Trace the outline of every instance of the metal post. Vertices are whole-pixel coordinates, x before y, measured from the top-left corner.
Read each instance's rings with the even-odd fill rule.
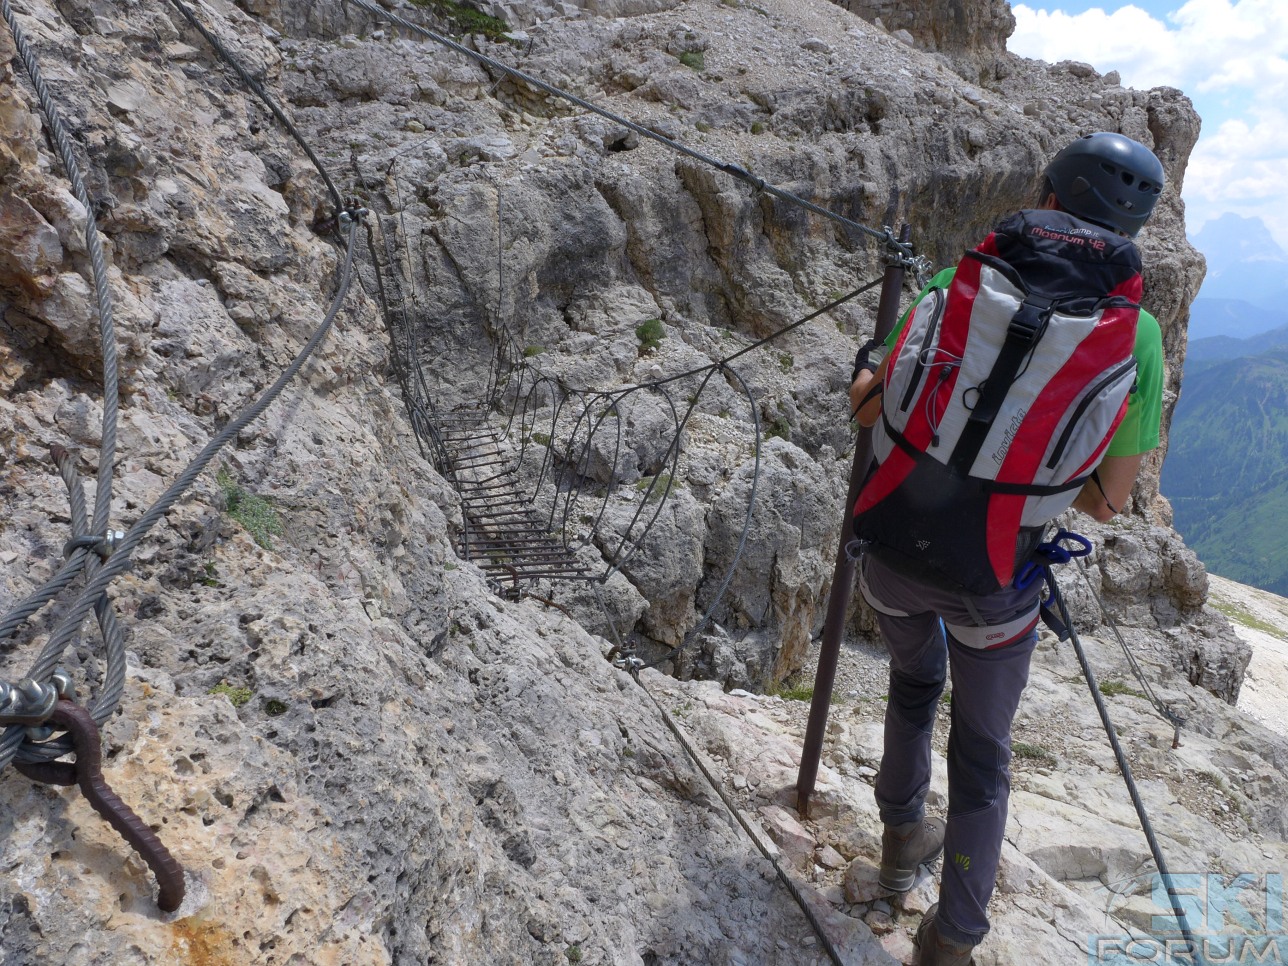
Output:
[[[797,785],[797,809],[802,817],[806,816],[817,775],[846,615],[853,587],[855,566],[846,551],[853,510],[871,459],[871,434],[869,429],[860,427],[856,440],[854,457],[843,515],[810,711],[802,753]],[[882,341],[894,327],[905,271],[904,261],[896,251],[888,259],[877,313],[875,335]],[[910,237],[910,226],[903,225],[899,240],[906,244]]]

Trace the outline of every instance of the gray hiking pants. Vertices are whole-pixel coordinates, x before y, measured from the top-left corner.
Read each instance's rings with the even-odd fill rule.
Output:
[[[876,611],[890,658],[889,695],[886,712],[883,756],[874,791],[883,823],[898,824],[922,819],[931,776],[931,735],[949,664],[953,681],[947,759],[949,800],[937,923],[941,935],[954,941],[979,943],[989,930],[986,908],[994,888],[1008,808],[1011,724],[1028,677],[1029,662],[1038,637],[1035,632],[1040,581],[1022,592],[1010,587],[988,596],[965,596],[928,586],[893,571],[869,554],[865,554],[860,571],[860,590]]]

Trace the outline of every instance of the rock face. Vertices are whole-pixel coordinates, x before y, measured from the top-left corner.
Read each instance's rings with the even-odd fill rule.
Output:
[[[942,0],[938,2],[914,4],[899,3],[895,0],[846,0],[841,6],[871,22],[882,25],[895,36],[923,50],[943,53],[963,71],[964,76],[991,74],[995,64],[1006,60],[1006,40],[1014,30],[1015,20],[1005,0]]]
[[[401,270],[408,326],[383,316],[367,249],[332,333],[267,415],[238,436],[139,546],[109,596],[125,628],[130,673],[120,712],[104,725],[107,778],[187,866],[189,898],[175,915],[158,915],[148,872],[73,790],[34,785],[10,768],[0,774],[0,930],[4,963],[813,963],[824,959],[801,914],[689,763],[636,683],[602,659],[613,633],[631,634],[643,653],[665,655],[710,611],[703,637],[672,659],[677,671],[760,686],[799,668],[822,616],[850,451],[842,396],[855,345],[870,334],[874,292],[737,359],[705,386],[679,380],[671,401],[694,409],[658,529],[604,589],[553,587],[548,601],[504,601],[454,549],[461,504],[414,434],[393,368],[390,335],[416,338],[426,383],[442,408],[478,400],[496,346],[507,334],[564,387],[616,388],[708,366],[880,275],[882,254],[868,241],[603,119],[379,22],[349,3],[248,2],[202,8],[197,14],[282,102],[341,189],[369,207]],[[926,46],[990,67],[971,79],[830,3],[698,3],[504,6],[527,35],[515,44],[471,40],[492,55],[867,225],[910,223],[920,252],[946,264],[1002,214],[1031,200],[1042,162],[1075,132],[1119,128],[1158,149],[1174,184],[1141,243],[1174,374],[1202,262],[1184,240],[1178,189],[1198,120],[1178,91],[1127,91],[1075,64],[1049,67],[1003,55],[1004,12],[989,6],[941,21],[879,15]],[[113,297],[122,376],[111,524],[131,526],[213,436],[279,375],[328,310],[344,260],[328,190],[303,155],[171,5],[31,1],[18,13],[81,157]],[[47,452],[66,445],[87,479],[101,472],[103,371],[82,207],[69,189],[6,31],[0,30],[0,362],[1,609],[6,612],[56,574],[68,532],[67,497]],[[1164,526],[1155,471],[1137,490],[1133,521],[1108,535],[1096,564],[1104,597],[1163,667],[1231,699],[1243,670],[1206,598],[1203,569]],[[612,527],[627,528],[642,479],[663,473],[659,395],[612,418],[633,430],[616,471],[604,448],[588,474],[613,506],[580,550],[601,563]],[[910,921],[854,916],[839,893],[815,897],[855,962],[902,955]],[[4,681],[21,678],[76,587],[0,645]],[[84,702],[99,686],[103,647],[88,629],[62,656]],[[1248,758],[1261,798],[1249,799],[1256,826],[1282,835],[1278,778]],[[763,818],[785,853],[804,857],[816,832],[763,801]],[[746,548],[735,567],[754,474],[753,412],[767,432]],[[770,785],[791,768],[790,738],[747,773]],[[1215,743],[1237,733],[1222,709],[1192,715]],[[834,871],[863,852],[838,838],[818,860]],[[713,703],[718,685],[675,685],[683,701]],[[655,348],[637,333],[651,319],[663,328]]]

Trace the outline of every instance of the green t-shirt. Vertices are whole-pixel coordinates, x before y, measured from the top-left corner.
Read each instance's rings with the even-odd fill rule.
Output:
[[[1129,397],[1127,410],[1106,451],[1107,456],[1132,456],[1148,452],[1159,445],[1160,435],[1163,380],[1163,351],[1160,327],[1155,317],[1142,309],[1139,315],[1133,352],[1137,365],[1136,384]],[[892,349],[913,308],[933,289],[947,289],[955,274],[955,268],[946,268],[935,275],[900,319],[886,340],[887,347]]]

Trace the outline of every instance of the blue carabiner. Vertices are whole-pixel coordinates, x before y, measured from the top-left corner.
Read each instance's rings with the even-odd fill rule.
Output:
[[[1016,589],[1022,590],[1031,585],[1040,573],[1045,573],[1050,581],[1050,569],[1052,565],[1064,564],[1075,558],[1089,555],[1093,546],[1090,540],[1083,535],[1060,528],[1050,540],[1040,544],[1033,550],[1033,558],[1026,562],[1013,582]],[[1073,549],[1061,546],[1066,540],[1077,545]]]

